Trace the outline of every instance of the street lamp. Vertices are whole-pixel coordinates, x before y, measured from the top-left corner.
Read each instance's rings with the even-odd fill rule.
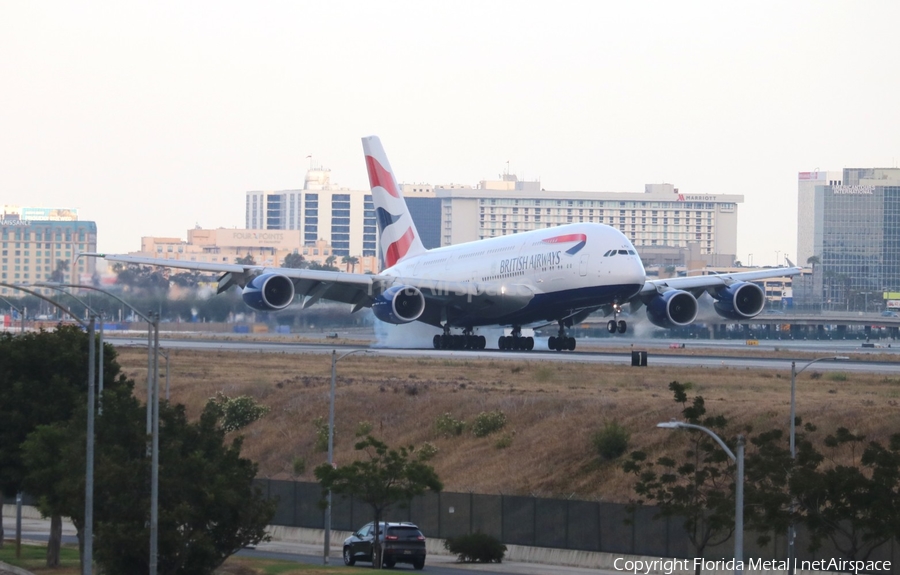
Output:
[[[798,370],[796,367],[796,361],[792,361],[791,366],[790,414],[789,438],[790,450],[792,462],[796,460],[795,436],[796,434],[796,379],[797,375],[813,364],[822,361],[846,361],[850,359],[848,356],[831,356],[827,357],[822,357],[811,360]],[[788,531],[788,539],[787,543],[788,551],[788,555],[789,575],[794,575],[794,563],[795,549],[794,545],[796,534],[793,518],[793,514],[795,503],[792,498],[791,509],[791,519]]]
[[[85,302],[81,299],[57,286],[44,283],[31,285],[48,288],[69,296],[86,308],[84,309],[94,316],[100,318],[99,341],[98,376],[97,388],[98,400],[98,414],[102,416],[102,399],[104,380],[104,329],[103,314],[93,309]]]
[[[159,354],[159,313],[149,312],[149,317],[139,311],[123,299],[103,289],[88,285],[59,283],[55,282],[35,282],[34,286],[56,289],[63,287],[78,288],[98,291],[115,299],[130,309],[141,318],[148,322],[148,369],[147,392],[147,412],[146,431],[151,437],[151,443],[149,447],[151,462],[151,491],[149,575],[156,575],[157,571],[158,551],[158,479],[159,457],[159,392],[158,388]],[[93,254],[83,253],[76,256],[88,255]]]
[[[84,531],[84,542],[82,575],[91,575],[93,571],[93,512],[94,470],[94,408],[95,398],[94,394],[95,376],[95,345],[94,328],[96,319],[95,315],[91,314],[88,322],[85,322],[67,308],[40,293],[19,285],[0,282],[0,286],[16,289],[32,295],[52,305],[70,316],[81,326],[87,330],[88,336],[88,371],[86,453]]]
[[[711,430],[699,425],[675,421],[657,423],[657,428],[676,429],[695,429],[705,432],[715,440],[732,460],[736,462],[737,469],[736,488],[735,531],[735,547],[734,551],[735,567],[735,574],[740,575],[742,571],[743,549],[743,502],[744,480],[744,453],[745,439],[743,435],[737,435],[737,454],[733,453],[721,438]]]
[[[343,354],[337,357],[335,349],[332,353],[331,384],[330,390],[329,413],[328,442],[328,450],[327,461],[330,467],[334,465],[333,458],[334,424],[334,413],[336,382],[336,365],[338,361],[352,354],[359,353],[369,353],[371,350],[363,349],[356,349]],[[326,499],[326,509],[324,529],[324,537],[323,558],[325,566],[329,564],[330,547],[331,543],[332,494],[329,488]]]

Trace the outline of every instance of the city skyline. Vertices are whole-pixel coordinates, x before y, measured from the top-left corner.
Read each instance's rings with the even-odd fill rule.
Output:
[[[893,22],[900,12],[894,3],[797,2],[735,6],[698,3],[623,5],[562,3],[549,13],[544,4],[503,2],[446,6],[394,3],[387,7],[346,1],[313,6],[275,3],[261,7],[230,3],[162,3],[147,7],[100,2],[49,4],[12,3],[0,10],[0,69],[8,87],[0,107],[0,187],[8,204],[74,207],[81,219],[97,221],[99,250],[123,253],[138,249],[141,236],[183,237],[188,228],[243,227],[245,192],[299,188],[311,164],[330,168],[336,186],[367,189],[359,137],[379,133],[403,182],[476,184],[508,170],[523,179],[540,179],[545,190],[639,192],[646,183],[670,183],[686,194],[740,194],[737,259],[759,265],[780,263],[797,248],[797,172],[852,167],[893,167],[900,156],[900,121],[892,106],[900,81],[889,73]]]

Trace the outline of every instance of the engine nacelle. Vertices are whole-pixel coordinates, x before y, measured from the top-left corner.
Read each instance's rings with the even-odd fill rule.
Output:
[[[275,311],[283,309],[291,303],[295,294],[293,281],[287,277],[279,274],[270,273],[256,276],[243,288],[242,299],[246,305],[256,310],[263,311]]]
[[[376,298],[372,305],[372,311],[379,320],[394,324],[404,324],[414,321],[420,317],[425,309],[425,298],[419,289],[411,286],[392,286]]]
[[[696,299],[691,293],[680,290],[670,290],[656,296],[647,304],[647,314],[649,319],[654,325],[664,328],[673,328],[688,325],[694,321],[698,312],[698,304]]]
[[[757,315],[762,311],[765,304],[765,294],[762,288],[753,283],[745,282],[739,282],[718,288],[712,295],[715,299],[714,308],[719,315],[725,318],[737,320],[751,318]]]

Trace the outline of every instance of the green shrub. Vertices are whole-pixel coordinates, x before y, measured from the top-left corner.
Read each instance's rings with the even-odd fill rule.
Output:
[[[603,460],[612,460],[618,458],[626,452],[628,447],[628,442],[630,437],[627,431],[616,420],[605,424],[603,428],[593,434],[591,440],[594,448]]]
[[[319,452],[327,452],[328,448],[329,426],[324,417],[318,417],[313,420],[313,424],[315,428],[316,432],[315,450]],[[333,435],[336,439],[336,430]]]
[[[444,546],[450,553],[457,555],[459,562],[501,563],[506,551],[507,547],[494,537],[480,532],[449,538],[445,541]]]
[[[481,412],[475,419],[472,425],[472,432],[477,437],[484,437],[502,429],[506,423],[506,416],[501,410],[490,412]]]
[[[217,392],[215,397],[208,400],[206,408],[213,410],[218,417],[222,429],[227,432],[235,431],[244,428],[269,413],[269,407],[259,404],[252,398],[248,396],[229,397],[221,392]]]
[[[848,374],[841,372],[833,372],[828,374],[827,378],[831,381],[840,382],[846,382],[848,379]]]
[[[498,449],[504,449],[510,447],[512,443],[513,439],[514,433],[507,433],[502,436],[496,441],[495,446]]]
[[[463,420],[457,420],[450,415],[450,413],[444,413],[436,419],[434,425],[435,431],[438,436],[450,437],[455,436],[460,436],[464,430],[467,423]]]

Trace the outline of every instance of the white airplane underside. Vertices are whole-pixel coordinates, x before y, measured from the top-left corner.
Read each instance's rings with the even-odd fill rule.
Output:
[[[245,304],[259,311],[278,311],[299,300],[305,309],[322,300],[351,304],[353,312],[369,307],[379,320],[398,325],[418,321],[442,329],[432,343],[438,349],[485,349],[487,342],[473,330],[486,326],[510,327],[513,334],[499,338],[498,349],[532,350],[534,338],[521,336],[521,328],[558,324],[558,335],[549,339],[549,347],[558,351],[575,350],[575,340],[564,330],[598,310],[613,317],[606,326],[611,333],[626,333],[627,324],[616,316],[627,303],[632,312],[646,306],[648,319],[656,326],[669,328],[691,324],[697,316],[697,298],[705,292],[714,297],[716,313],[729,319],[751,318],[762,311],[765,301],[763,290],[751,281],[800,273],[794,268],[656,280],[647,280],[641,260],[630,241],[617,229],[600,224],[578,223],[428,250],[424,249],[379,139],[373,136],[362,139],[379,229],[380,245],[386,268],[376,275],[301,269],[180,261],[122,255],[101,255],[111,261],[221,273],[218,292],[239,285]],[[452,334],[450,329],[462,329],[462,335]]]

